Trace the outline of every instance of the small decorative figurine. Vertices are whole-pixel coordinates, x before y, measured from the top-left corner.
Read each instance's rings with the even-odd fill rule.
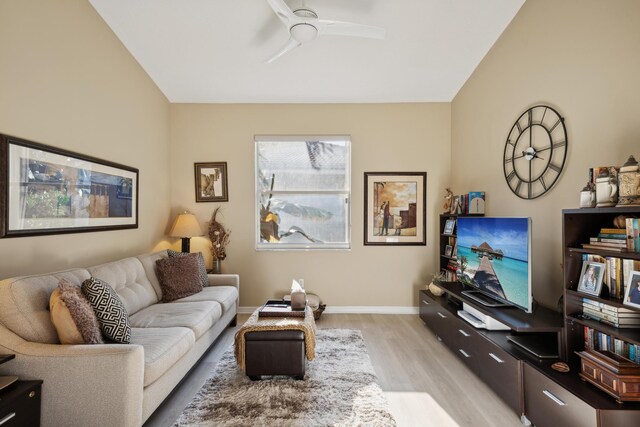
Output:
[[[453,199],[453,195],[452,191],[448,188],[446,188],[445,201],[444,205],[443,206],[444,213],[450,213],[452,208]]]
[[[591,208],[596,206],[595,190],[593,182],[589,181],[585,187],[582,190],[580,194],[580,208]]]
[[[618,176],[619,190],[619,198],[617,206],[640,206],[640,173],[638,163],[632,154],[621,168]]]

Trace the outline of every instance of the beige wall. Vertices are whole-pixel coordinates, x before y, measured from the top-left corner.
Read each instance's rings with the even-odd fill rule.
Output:
[[[78,0],[43,1],[31,0],[3,0],[0,4],[0,132],[139,168],[140,184],[139,229],[53,236],[0,239],[0,278],[88,265],[150,250],[162,239],[169,216],[168,102],[87,1]]]
[[[452,184],[456,193],[484,189],[487,193],[487,214],[496,216],[521,215],[531,216],[533,221],[534,297],[546,306],[554,306],[562,292],[561,209],[578,207],[579,192],[586,183],[588,167],[602,165],[622,165],[630,153],[640,158],[640,24],[640,3],[636,0],[617,0],[604,2],[599,0],[528,0],[452,102]],[[545,103],[557,108],[566,119],[569,141],[569,149],[564,173],[549,194],[538,199],[529,201],[518,199],[508,188],[503,175],[502,163],[505,140],[513,123],[524,110],[539,103]]]
[[[195,213],[204,226],[217,203],[195,203],[193,162],[227,161],[229,173],[229,203],[218,204],[223,208],[223,223],[232,230],[228,259],[223,262],[223,271],[241,273],[241,306],[257,306],[267,298],[281,297],[289,287],[292,278],[304,278],[307,290],[317,293],[331,306],[417,306],[417,289],[425,284],[436,268],[437,238],[437,213],[442,202],[442,190],[449,180],[450,144],[450,104],[334,105],[171,105],[171,142],[172,209],[174,214],[185,208]],[[321,252],[255,252],[255,219],[254,150],[254,134],[349,134],[352,139],[352,250]],[[393,247],[363,247],[363,184],[365,171],[427,171],[427,246]],[[203,238],[192,239],[192,249],[206,249],[207,241]]]

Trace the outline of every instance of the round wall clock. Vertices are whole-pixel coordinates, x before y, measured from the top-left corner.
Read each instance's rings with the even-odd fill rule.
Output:
[[[509,187],[516,196],[525,199],[534,199],[541,196],[551,189],[559,178],[565,164],[568,142],[564,119],[553,107],[539,105],[527,109],[516,121],[509,132],[505,145],[503,163],[505,178]]]

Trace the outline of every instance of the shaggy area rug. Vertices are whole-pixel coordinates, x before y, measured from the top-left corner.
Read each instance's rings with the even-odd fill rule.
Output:
[[[174,426],[377,426],[396,426],[395,421],[388,409],[388,405],[379,386],[360,331],[347,329],[318,329],[316,336],[316,358],[308,363],[304,380],[295,380],[285,377],[275,377],[252,382],[238,369],[231,349],[226,352],[216,367],[212,377],[208,379],[177,421]]]

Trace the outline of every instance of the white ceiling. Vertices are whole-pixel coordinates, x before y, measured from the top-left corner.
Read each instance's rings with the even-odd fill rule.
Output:
[[[270,64],[264,62],[285,44],[290,35],[265,0],[89,0],[93,6],[170,101],[177,103],[305,103],[450,102],[526,0],[304,0],[306,7],[314,10],[320,18],[354,22],[387,28],[386,40],[377,40],[335,36],[324,36],[291,52]],[[303,0],[284,0],[293,8],[302,6]]]

